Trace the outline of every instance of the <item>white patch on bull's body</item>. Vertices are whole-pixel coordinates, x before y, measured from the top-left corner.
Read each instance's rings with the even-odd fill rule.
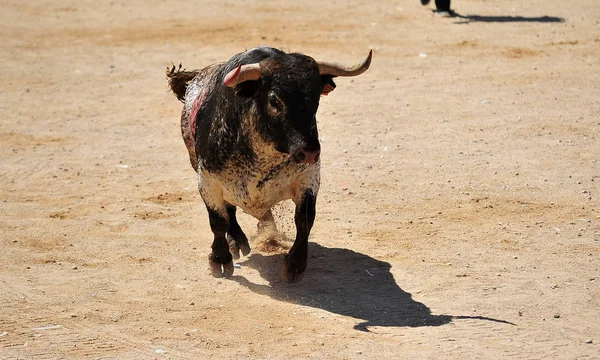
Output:
[[[233,175],[221,176],[201,170],[199,174],[199,188],[203,198],[210,207],[216,210],[224,209],[226,203],[239,207],[249,214],[260,220],[265,219],[274,205],[284,200],[292,199],[297,203],[302,199],[302,190],[311,189],[314,193],[318,191],[319,177],[319,168],[316,164],[300,173],[296,171],[286,171],[261,186],[262,177],[260,172],[252,174],[247,178]]]

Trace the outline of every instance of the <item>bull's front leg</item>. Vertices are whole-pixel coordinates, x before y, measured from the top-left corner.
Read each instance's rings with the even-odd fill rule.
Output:
[[[295,221],[297,233],[294,244],[287,255],[285,255],[282,267],[282,279],[289,283],[298,283],[302,278],[307,265],[308,251],[308,238],[313,225],[316,213],[316,193],[311,189],[307,189],[302,192],[300,199],[294,200],[296,205],[295,216]]]
[[[199,188],[200,194],[204,201],[208,212],[210,225],[214,238],[212,245],[212,251],[209,255],[209,266],[214,277],[229,277],[233,275],[234,269],[232,255],[229,250],[229,246],[226,235],[230,227],[230,218],[227,209],[227,205],[223,198],[223,192],[219,182],[215,180],[203,173],[199,173]]]
[[[209,257],[209,264],[213,277],[232,277],[234,270],[232,255],[229,250],[229,246],[226,237],[226,233],[229,228],[229,220],[226,212],[224,213],[218,209],[211,208],[207,203],[207,208],[209,216],[210,224],[211,229],[214,235],[214,239],[211,247],[212,251]]]

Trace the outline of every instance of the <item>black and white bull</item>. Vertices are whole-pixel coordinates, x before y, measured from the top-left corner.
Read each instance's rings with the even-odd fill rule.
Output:
[[[259,47],[235,55],[227,62],[214,64],[200,70],[187,71],[174,67],[166,70],[170,88],[184,105],[181,117],[182,136],[189,153],[191,163],[198,175],[199,190],[207,208],[214,239],[209,261],[213,277],[232,276],[234,269],[232,259],[239,259],[239,250],[244,256],[250,252],[249,241],[236,220],[236,206],[259,220],[259,226],[274,229],[275,225],[271,210],[274,205],[290,198],[295,204],[296,239],[293,246],[285,257],[282,268],[282,279],[292,283],[300,280],[306,268],[308,239],[315,217],[315,205],[320,182],[320,148],[316,120],[316,115],[321,94],[325,95],[336,87],[332,80],[335,76],[356,76],[367,70],[370,64],[372,53],[360,64],[350,67],[328,62],[319,62],[308,56],[297,53],[287,53],[271,47]]]

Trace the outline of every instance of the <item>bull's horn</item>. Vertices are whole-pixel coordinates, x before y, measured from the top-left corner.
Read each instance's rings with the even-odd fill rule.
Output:
[[[319,69],[321,75],[344,76],[348,77],[360,75],[368,69],[370,65],[372,57],[372,50],[370,50],[369,54],[365,60],[361,63],[353,66],[346,66],[333,62],[329,62],[317,61]]]
[[[238,84],[246,81],[253,80],[258,80],[261,75],[260,64],[256,63],[253,64],[241,65],[236,68],[237,69],[232,70],[225,76],[224,81],[225,85],[232,88]]]

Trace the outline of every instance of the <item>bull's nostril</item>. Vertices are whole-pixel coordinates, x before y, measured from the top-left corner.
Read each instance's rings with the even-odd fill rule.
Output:
[[[298,163],[302,163],[313,164],[319,161],[320,155],[320,150],[309,150],[308,151],[306,147],[303,147],[303,148],[295,151],[293,155],[293,159]]]
[[[296,152],[294,157],[297,162],[302,162],[306,159],[306,155],[303,151],[300,151]]]

